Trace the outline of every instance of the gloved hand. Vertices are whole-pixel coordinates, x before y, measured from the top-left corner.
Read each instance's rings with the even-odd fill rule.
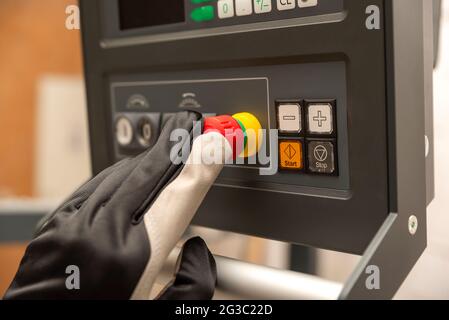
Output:
[[[209,133],[194,140],[187,164],[174,164],[170,158],[170,151],[177,142],[170,142],[170,135],[174,129],[182,128],[192,132],[195,121],[201,121],[201,115],[193,112],[180,112],[166,123],[156,144],[152,149],[132,159],[126,159],[105,170],[84,185],[76,192],[48,218],[28,247],[15,277],[4,299],[148,299],[156,277],[170,252],[182,236],[209,189],[222,169],[224,161],[210,164],[192,162],[193,158],[198,157],[205,146],[222,141],[222,158],[232,153],[232,148],[225,138],[217,133]],[[193,238],[186,243],[182,252],[178,272],[173,283],[158,297],[162,299],[212,299],[216,283],[216,269],[215,262],[205,243],[199,238]],[[78,267],[80,274],[80,290],[69,290],[66,286],[66,269],[69,265]]]

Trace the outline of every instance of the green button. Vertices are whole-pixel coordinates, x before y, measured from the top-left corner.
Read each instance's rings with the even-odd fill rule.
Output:
[[[200,4],[202,3],[214,1],[215,0],[192,0],[190,1],[194,4]]]
[[[194,9],[191,13],[191,19],[197,22],[201,22],[213,20],[215,18],[214,7],[212,6],[205,6]]]

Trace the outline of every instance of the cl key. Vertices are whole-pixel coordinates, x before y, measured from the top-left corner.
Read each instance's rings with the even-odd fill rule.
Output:
[[[282,11],[283,10],[290,10],[295,8],[296,6],[296,0],[277,0],[277,9]]]

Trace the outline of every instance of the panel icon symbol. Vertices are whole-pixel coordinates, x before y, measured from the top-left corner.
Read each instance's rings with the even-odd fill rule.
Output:
[[[314,150],[314,155],[317,160],[322,162],[326,161],[328,156],[328,152],[326,148],[322,145],[318,145]]]

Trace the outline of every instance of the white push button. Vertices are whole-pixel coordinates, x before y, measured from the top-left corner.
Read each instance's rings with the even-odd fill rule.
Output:
[[[217,4],[218,8],[218,16],[220,19],[224,19],[234,17],[234,0],[219,0]]]
[[[308,107],[308,117],[307,115],[308,123],[308,132],[312,134],[324,134],[329,135],[333,133],[334,129],[333,113],[333,109],[332,105],[327,103],[321,104],[310,104]]]
[[[133,137],[134,133],[133,132],[133,128],[131,123],[130,120],[124,117],[121,117],[116,123],[116,138],[118,143],[122,146],[126,146],[130,144],[131,144]]]
[[[239,16],[243,16],[250,15],[253,13],[252,4],[252,0],[236,0],[235,4],[236,8],[236,15]]]
[[[298,0],[298,5],[300,8],[313,7],[318,5],[318,0]]]
[[[272,11],[272,1],[270,0],[254,0],[254,10],[256,14],[268,13]]]
[[[295,8],[296,6],[296,0],[277,0],[277,9],[281,11],[284,10],[290,10]]]
[[[293,104],[282,104],[278,106],[278,119],[279,131],[282,133],[298,134],[302,131],[301,112],[301,108],[299,104]]]
[[[151,142],[152,138],[153,132],[151,121],[150,119],[145,117],[140,120],[138,124],[138,140],[141,145],[145,147],[149,146]]]

